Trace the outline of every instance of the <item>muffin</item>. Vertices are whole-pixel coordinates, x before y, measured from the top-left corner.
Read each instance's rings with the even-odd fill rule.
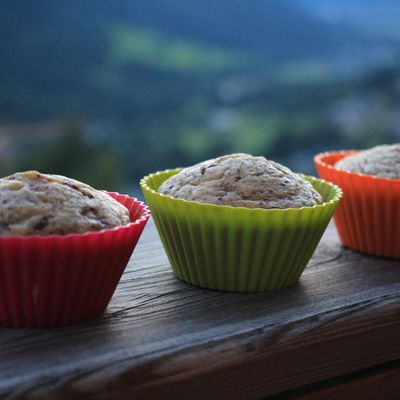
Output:
[[[27,171],[0,179],[0,325],[11,327],[53,327],[70,325],[85,321],[103,313],[111,298],[136,244],[149,217],[149,211],[144,204],[125,195],[102,192],[80,182],[60,176],[42,174],[35,171]]]
[[[358,153],[343,158],[335,164],[335,168],[342,170],[373,176],[394,179],[400,179],[400,144],[395,144],[391,145],[385,145],[377,146],[368,150],[358,152]]]
[[[237,207],[275,209],[297,208],[317,205],[323,202],[322,197],[307,180],[283,166],[273,161],[270,161],[263,157],[254,157],[247,154],[234,154],[205,161],[183,170],[165,181],[158,190],[160,193],[177,198],[204,203]]]
[[[125,225],[131,222],[128,209],[107,194],[75,180],[55,175],[47,175],[34,171],[30,171],[15,174],[0,180],[0,235],[4,236],[19,235],[44,235],[78,233],[108,229]]]
[[[298,280],[315,249],[341,197],[340,188],[312,177],[303,177],[278,164],[263,157],[255,157],[245,154],[234,154],[206,161],[188,168],[164,171],[149,175],[141,180],[141,186],[153,216],[175,275],[183,281],[206,288],[238,292],[252,292],[276,289],[292,285]]]
[[[319,154],[315,158],[316,166],[320,177],[340,186],[343,190],[344,194],[343,200],[335,216],[335,222],[342,243],[349,248],[372,255],[400,259],[400,248],[399,244],[400,232],[400,144],[392,145],[384,145],[361,151],[342,151]]]

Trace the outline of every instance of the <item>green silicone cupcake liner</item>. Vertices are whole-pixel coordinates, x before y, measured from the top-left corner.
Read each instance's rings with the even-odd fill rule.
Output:
[[[292,285],[299,279],[321,238],[342,196],[340,188],[327,182],[311,177],[305,177],[323,197],[325,203],[317,206],[287,209],[255,209],[207,204],[179,199],[160,194],[156,190],[167,179],[181,170],[177,169],[150,174],[141,180],[141,187],[150,209],[174,273],[178,278],[186,282],[206,288],[237,292],[252,292],[276,289]]]

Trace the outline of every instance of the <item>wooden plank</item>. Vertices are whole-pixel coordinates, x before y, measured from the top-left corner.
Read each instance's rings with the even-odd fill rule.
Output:
[[[344,399],[359,400],[375,400],[379,398],[386,400],[396,400],[400,399],[400,361],[398,361],[362,371],[315,385],[270,397],[269,400],[340,400]]]
[[[187,398],[189,393],[191,399],[256,399],[380,364],[400,358],[400,266],[398,261],[364,256],[341,247],[332,228],[328,231],[298,284],[292,288],[268,293],[248,294],[233,294],[196,288],[179,281],[173,277],[153,225],[149,224],[106,314],[95,321],[75,327],[51,330],[0,330],[0,396],[11,399],[65,398],[106,399]]]

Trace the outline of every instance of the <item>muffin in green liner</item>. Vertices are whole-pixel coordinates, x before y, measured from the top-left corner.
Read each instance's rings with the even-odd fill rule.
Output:
[[[279,209],[270,209],[235,207],[223,205],[206,204],[194,201],[189,201],[161,194],[156,191],[166,179],[178,173],[182,169],[175,169],[151,174],[142,179],[140,183],[173,270],[174,274],[183,281],[206,288],[235,292],[257,292],[287,287],[298,281],[321,238],[342,196],[340,188],[327,182],[311,177],[305,177],[320,194],[324,200],[323,204],[310,207]]]

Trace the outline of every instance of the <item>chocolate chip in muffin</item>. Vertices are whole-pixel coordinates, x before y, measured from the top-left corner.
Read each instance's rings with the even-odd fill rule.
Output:
[[[44,229],[48,224],[48,219],[47,217],[43,217],[34,227],[34,229],[40,231]]]

